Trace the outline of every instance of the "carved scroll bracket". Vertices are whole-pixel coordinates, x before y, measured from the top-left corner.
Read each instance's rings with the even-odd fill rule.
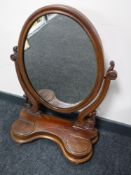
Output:
[[[108,78],[110,80],[115,80],[117,77],[117,72],[115,69],[114,71],[115,63],[114,61],[110,61],[110,66],[107,71],[105,76],[104,77],[104,78]]]
[[[18,55],[18,48],[19,47],[15,46],[14,45],[13,50],[14,53],[10,56],[11,60],[15,62],[16,71],[20,82],[23,89],[26,95],[24,95],[25,101],[26,101],[25,104],[28,109],[29,107],[31,111],[34,112],[38,112],[40,107],[39,103],[37,102],[29,92],[27,89],[27,88],[24,82],[23,81],[23,80],[20,73],[19,67],[17,63]]]
[[[12,61],[16,61],[16,60],[18,57],[18,47],[16,46],[14,47],[13,48],[14,53],[10,56],[10,57]]]
[[[110,61],[110,66],[107,71],[104,77],[103,85],[101,90],[98,96],[95,101],[81,111],[80,112],[74,126],[79,127],[93,129],[95,125],[96,108],[98,107],[103,100],[107,93],[108,87],[109,89],[110,82],[111,80],[115,80],[117,77],[117,72],[118,71],[114,70],[115,65],[114,61]]]

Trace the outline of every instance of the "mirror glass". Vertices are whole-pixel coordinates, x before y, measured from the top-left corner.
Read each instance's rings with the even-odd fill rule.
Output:
[[[60,14],[47,14],[47,15],[40,17],[32,26],[29,31],[25,42],[24,51],[24,57],[25,69],[30,82],[35,90],[39,95],[42,98],[48,102],[56,106],[63,107],[69,107],[77,104],[89,96],[95,84],[97,75],[97,64],[95,52],[91,41],[89,37],[82,27],[75,21],[71,18],[67,16]]]

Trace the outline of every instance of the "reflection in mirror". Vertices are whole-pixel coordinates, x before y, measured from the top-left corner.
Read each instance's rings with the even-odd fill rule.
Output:
[[[92,91],[92,90],[95,85],[97,73],[97,65],[95,52],[92,44],[90,39],[81,26],[76,22],[72,19],[66,16],[59,14],[49,14],[39,18],[32,26],[27,34],[27,38],[25,43],[24,52],[24,58],[25,68],[29,79],[33,87],[41,97],[49,103],[61,107],[66,107],[70,104],[74,105],[88,97]]]

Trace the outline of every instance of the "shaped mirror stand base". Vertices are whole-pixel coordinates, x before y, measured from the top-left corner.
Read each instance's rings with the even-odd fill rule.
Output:
[[[14,122],[11,127],[11,136],[14,141],[18,143],[25,143],[30,142],[34,140],[42,138],[46,138],[51,140],[57,143],[60,147],[63,153],[67,159],[76,164],[79,164],[84,162],[88,160],[92,157],[93,152],[93,148],[92,145],[97,142],[98,138],[98,133],[97,129],[91,129],[85,128],[87,129],[76,127],[73,122],[62,119],[52,115],[36,113],[36,114],[32,113],[30,109],[26,108],[23,108],[20,113],[20,115],[19,119]]]

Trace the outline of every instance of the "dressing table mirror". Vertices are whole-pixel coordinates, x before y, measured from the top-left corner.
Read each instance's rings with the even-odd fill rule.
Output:
[[[65,157],[72,162],[76,164],[82,163],[90,159],[93,154],[93,145],[98,141],[98,131],[95,126],[96,107],[98,107],[105,97],[111,81],[117,79],[117,74],[114,68],[115,65],[113,61],[110,62],[109,68],[105,71],[104,64],[104,58],[101,41],[97,32],[89,20],[80,12],[72,7],[61,5],[51,5],[39,9],[30,16],[25,23],[22,29],[17,48],[17,46],[13,48],[14,54],[11,55],[11,58],[15,63],[17,74],[21,85],[25,93],[24,97],[26,100],[25,105],[20,112],[19,117],[11,126],[11,136],[14,141],[18,143],[26,143],[37,139],[46,138],[56,142],[60,147]]]

